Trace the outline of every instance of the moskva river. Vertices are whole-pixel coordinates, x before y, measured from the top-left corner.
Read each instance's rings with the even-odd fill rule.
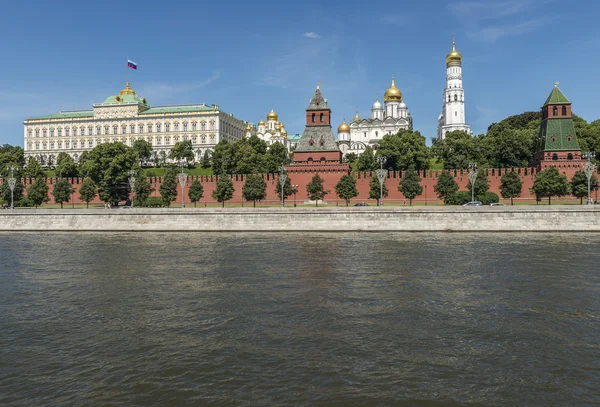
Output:
[[[225,234],[67,233],[63,234],[0,234],[0,406],[236,406],[240,405],[263,406],[588,406],[600,404],[600,234],[397,234],[391,233],[335,234],[231,233]]]

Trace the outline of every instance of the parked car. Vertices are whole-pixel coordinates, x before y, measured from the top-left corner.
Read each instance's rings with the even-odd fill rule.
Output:
[[[355,207],[360,206],[367,206],[369,205],[363,202],[360,203],[357,203],[354,205]]]
[[[470,201],[472,202],[468,202],[464,204],[462,205],[464,206],[481,206],[483,205],[481,201]]]
[[[489,205],[493,207],[496,206],[505,206],[505,204],[503,203],[492,203]]]

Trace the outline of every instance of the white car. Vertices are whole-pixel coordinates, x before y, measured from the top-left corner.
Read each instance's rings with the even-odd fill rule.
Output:
[[[496,206],[505,206],[505,204],[503,203],[492,203],[489,205],[493,207]]]

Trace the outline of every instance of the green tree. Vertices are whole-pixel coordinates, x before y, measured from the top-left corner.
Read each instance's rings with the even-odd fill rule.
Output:
[[[10,174],[10,170],[9,172],[8,169],[11,165],[21,169],[25,166],[25,162],[24,151],[22,147],[18,146],[13,146],[5,144],[0,147],[0,173],[4,175],[5,174]],[[15,171],[15,178],[18,172],[20,176],[25,176],[19,172],[21,171]]]
[[[345,200],[347,207],[349,204],[351,199],[359,195],[356,185],[356,179],[351,175],[345,175],[340,178],[338,183],[336,184],[335,189],[337,195],[341,198]]]
[[[501,183],[500,188],[501,194],[504,199],[511,199],[511,205],[514,205],[513,199],[521,196],[523,183],[518,173],[514,171],[510,171],[505,173],[501,178]]]
[[[445,204],[450,204],[449,199],[455,195],[459,191],[459,186],[452,175],[449,171],[442,171],[438,178],[436,185],[434,187],[434,191],[436,192],[438,199],[443,200]]]
[[[226,140],[222,139],[215,147],[212,156],[212,161],[213,173],[216,175],[234,174],[233,168],[235,167],[235,163],[233,161],[234,152],[233,149],[233,145]]]
[[[356,153],[352,152],[351,153],[347,153],[344,157],[344,161],[349,162],[347,163],[352,163],[358,160],[359,156]]]
[[[414,168],[409,168],[405,173],[404,177],[400,181],[398,189],[410,202],[410,206],[412,206],[412,200],[423,193],[423,188],[420,183],[421,179],[418,174]]]
[[[184,160],[188,163],[191,163],[194,159],[194,155],[192,143],[189,139],[186,141],[180,141],[176,143],[172,148],[169,154],[169,158],[173,160]]]
[[[75,191],[71,184],[65,179],[60,178],[56,182],[54,188],[52,192],[54,202],[60,204],[62,210],[64,202],[69,202],[71,196]]]
[[[190,200],[190,201],[194,203],[194,207],[196,207],[197,202],[201,200],[203,196],[204,190],[203,185],[197,180],[193,180],[191,185],[188,191],[188,196]]]
[[[358,158],[357,167],[358,171],[371,171],[377,167],[377,164],[375,160],[375,156],[373,150],[370,146],[367,146],[360,156]]]
[[[132,148],[137,153],[139,161],[140,167],[151,159],[153,151],[152,145],[144,139],[138,139],[134,141]]]
[[[26,176],[31,179],[45,178],[45,173],[44,171],[38,162],[34,157],[30,157],[27,163]]]
[[[310,200],[314,200],[317,207],[319,200],[324,200],[325,196],[330,192],[324,189],[324,180],[320,177],[318,172],[306,186],[307,193]]]
[[[36,178],[34,182],[30,186],[27,190],[27,197],[30,201],[36,208],[43,203],[49,202],[48,191],[49,193],[49,188],[44,178]]]
[[[134,193],[133,202],[134,206],[139,207],[143,207],[146,201],[150,196],[155,189],[152,186],[143,170],[140,170],[136,176],[136,180],[134,188]]]
[[[232,180],[228,176],[223,176],[218,179],[215,190],[212,191],[212,196],[217,202],[221,202],[223,208],[225,202],[233,198],[234,189]]]
[[[274,142],[269,148],[267,152],[263,161],[264,165],[261,172],[268,173],[273,173],[277,172],[280,167],[284,166],[289,163],[289,157],[287,149],[283,144],[279,142]]]
[[[242,189],[242,195],[246,201],[253,201],[253,206],[256,207],[256,201],[260,201],[266,198],[266,194],[267,184],[261,175],[251,175],[246,176],[246,180]]]
[[[170,203],[176,199],[178,194],[177,187],[178,189],[177,170],[173,167],[169,167],[166,171],[163,178],[162,182],[159,188],[162,199],[165,206],[170,206]]]
[[[202,168],[210,168],[212,164],[210,155],[209,150],[205,150],[200,164]]]
[[[551,167],[537,173],[535,179],[533,186],[530,191],[540,198],[548,197],[548,204],[551,205],[551,196],[557,196],[559,197],[568,195],[569,191],[569,186],[566,175],[560,173],[557,168]]]
[[[164,167],[165,166],[166,166],[167,157],[167,153],[163,150],[158,153],[158,157],[159,165]]]
[[[468,164],[477,160],[476,143],[476,139],[464,131],[453,131],[446,133],[444,140],[436,140],[432,147],[432,153],[438,160],[444,162],[444,169],[464,169],[468,168]]]
[[[89,208],[89,203],[96,197],[97,193],[97,188],[94,182],[90,178],[85,178],[83,181],[81,186],[79,190],[79,200],[86,202],[86,208]]]
[[[117,203],[128,199],[129,195],[129,171],[137,165],[137,153],[132,149],[119,142],[112,143],[104,143],[97,146],[88,152],[86,159],[82,167],[82,173],[87,175],[97,186],[100,198],[105,202]]]
[[[421,170],[428,169],[430,164],[430,151],[426,144],[426,139],[418,131],[402,130],[394,135],[385,135],[380,141],[376,156],[384,156],[387,160],[384,167],[399,170],[405,170],[413,166],[417,170]]]
[[[588,185],[587,176],[584,171],[580,170],[573,175],[570,184],[571,190],[573,196],[580,199],[580,204],[583,204],[583,197],[588,198]],[[593,174],[590,180],[590,184],[591,188],[598,183],[598,178]]]
[[[56,163],[56,167],[55,171],[57,177],[61,178],[70,177],[77,177],[77,165],[71,156],[64,152],[60,152],[57,157]]]
[[[292,195],[293,192],[290,179],[291,178],[287,177],[283,188],[283,198],[284,202],[288,197]],[[281,186],[279,182],[275,182],[275,191],[280,201],[282,198],[282,190]]]
[[[23,184],[19,178],[18,179],[15,174],[17,181],[15,184],[14,193],[13,192],[14,203],[16,203],[22,199],[25,188],[24,184]],[[1,191],[2,199],[5,203],[9,204],[11,201],[11,193],[10,188],[8,182],[4,182],[0,187]]]
[[[382,191],[381,189],[379,180],[376,174],[373,173],[370,180],[369,185],[370,185],[369,198],[377,200],[377,205],[379,205],[380,197],[382,192],[384,198],[388,196],[389,192],[384,181],[383,186]]]

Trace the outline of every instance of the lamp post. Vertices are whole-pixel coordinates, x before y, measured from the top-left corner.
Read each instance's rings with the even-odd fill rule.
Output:
[[[380,165],[380,169],[378,170],[377,175],[380,185],[380,194],[379,207],[383,207],[383,185],[385,181],[387,174],[388,171],[383,169],[383,165],[387,160],[387,158],[383,156],[378,156],[377,161]]]
[[[135,207],[134,206],[133,199],[134,201],[134,193],[135,189],[136,177],[135,179],[136,172],[135,170],[131,170],[128,172],[129,176],[128,180],[131,191],[131,208]]]
[[[298,191],[298,187],[300,186],[296,185],[292,185],[291,188],[292,188],[292,192],[294,195],[294,207],[296,207],[296,194]]]
[[[14,209],[14,191],[16,184],[16,180],[14,177],[14,169],[18,170],[19,169],[11,165],[10,167],[11,175],[8,180],[9,186],[11,193],[11,209]]]
[[[180,163],[181,168],[181,172],[178,176],[178,180],[181,187],[182,200],[181,205],[182,208],[185,208],[185,203],[184,201],[185,197],[184,193],[185,189],[185,185],[187,180],[187,175],[184,170],[185,165],[185,161]]]
[[[477,164],[473,162],[472,162],[468,164],[469,171],[468,176],[468,177],[471,184],[472,194],[472,203],[474,200],[474,186],[477,176]]]
[[[591,193],[591,178],[593,175],[596,168],[595,164],[591,162],[591,158],[595,158],[595,152],[589,152],[582,155],[582,158],[587,159],[587,161],[584,165],[584,170],[587,177],[588,185],[588,189],[587,204],[590,205],[592,204]]]
[[[284,205],[284,187],[287,180],[287,174],[284,173],[285,170],[283,166],[279,168],[280,172],[279,178],[279,182],[281,187],[281,206],[283,209]]]

